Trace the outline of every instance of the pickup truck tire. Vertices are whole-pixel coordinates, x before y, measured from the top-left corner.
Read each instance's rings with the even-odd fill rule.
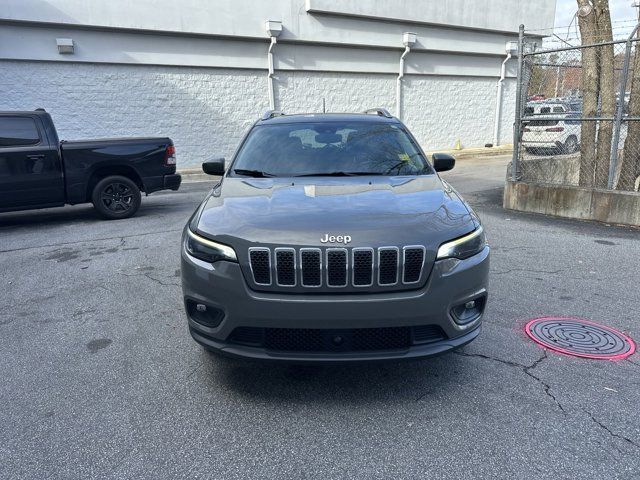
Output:
[[[92,193],[92,203],[101,216],[107,219],[121,219],[130,217],[136,213],[141,203],[141,192],[137,185],[130,179],[123,176],[115,175],[106,177],[100,180],[95,186]]]

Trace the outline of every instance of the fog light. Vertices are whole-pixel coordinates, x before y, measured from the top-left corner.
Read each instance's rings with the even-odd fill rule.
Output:
[[[200,324],[207,327],[214,328],[220,324],[224,317],[224,312],[222,309],[201,303],[197,303],[188,299],[186,301],[186,308],[188,316],[193,320]]]
[[[478,319],[482,315],[487,297],[483,296],[456,306],[451,309],[451,314],[455,322],[460,325],[466,325]]]

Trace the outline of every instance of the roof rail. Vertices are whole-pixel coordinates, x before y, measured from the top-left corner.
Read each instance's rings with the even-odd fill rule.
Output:
[[[281,116],[285,115],[285,113],[281,111],[277,110],[268,110],[262,115],[261,120],[268,120],[274,117]]]
[[[379,116],[383,116],[389,118],[393,118],[393,117],[387,109],[378,107],[379,108],[374,108],[368,109],[361,113],[363,113],[368,114],[373,113],[377,114]]]
[[[36,108],[35,111],[39,111],[46,112],[46,110],[44,108],[40,107],[38,108]]]

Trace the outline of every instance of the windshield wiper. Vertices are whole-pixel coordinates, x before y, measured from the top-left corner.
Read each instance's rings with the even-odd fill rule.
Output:
[[[334,171],[329,172],[322,172],[312,173],[306,174],[296,175],[296,177],[303,177],[320,176],[318,177],[327,176],[341,177],[348,176],[380,176],[385,174],[377,172],[364,172]]]
[[[264,178],[275,177],[276,175],[270,173],[257,170],[245,169],[234,169],[233,172],[238,175],[259,178]]]

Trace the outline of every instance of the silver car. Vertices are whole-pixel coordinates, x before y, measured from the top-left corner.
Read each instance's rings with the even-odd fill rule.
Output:
[[[489,250],[480,220],[456,191],[436,174],[454,167],[453,157],[434,153],[431,164],[407,128],[382,108],[360,114],[322,114],[288,115],[269,111],[252,126],[226,170],[223,158],[203,163],[204,172],[222,176],[192,216],[184,230],[181,256],[182,284],[188,327],[193,338],[208,350],[235,357],[292,362],[347,362],[431,357],[463,346],[478,336],[487,300]]]

